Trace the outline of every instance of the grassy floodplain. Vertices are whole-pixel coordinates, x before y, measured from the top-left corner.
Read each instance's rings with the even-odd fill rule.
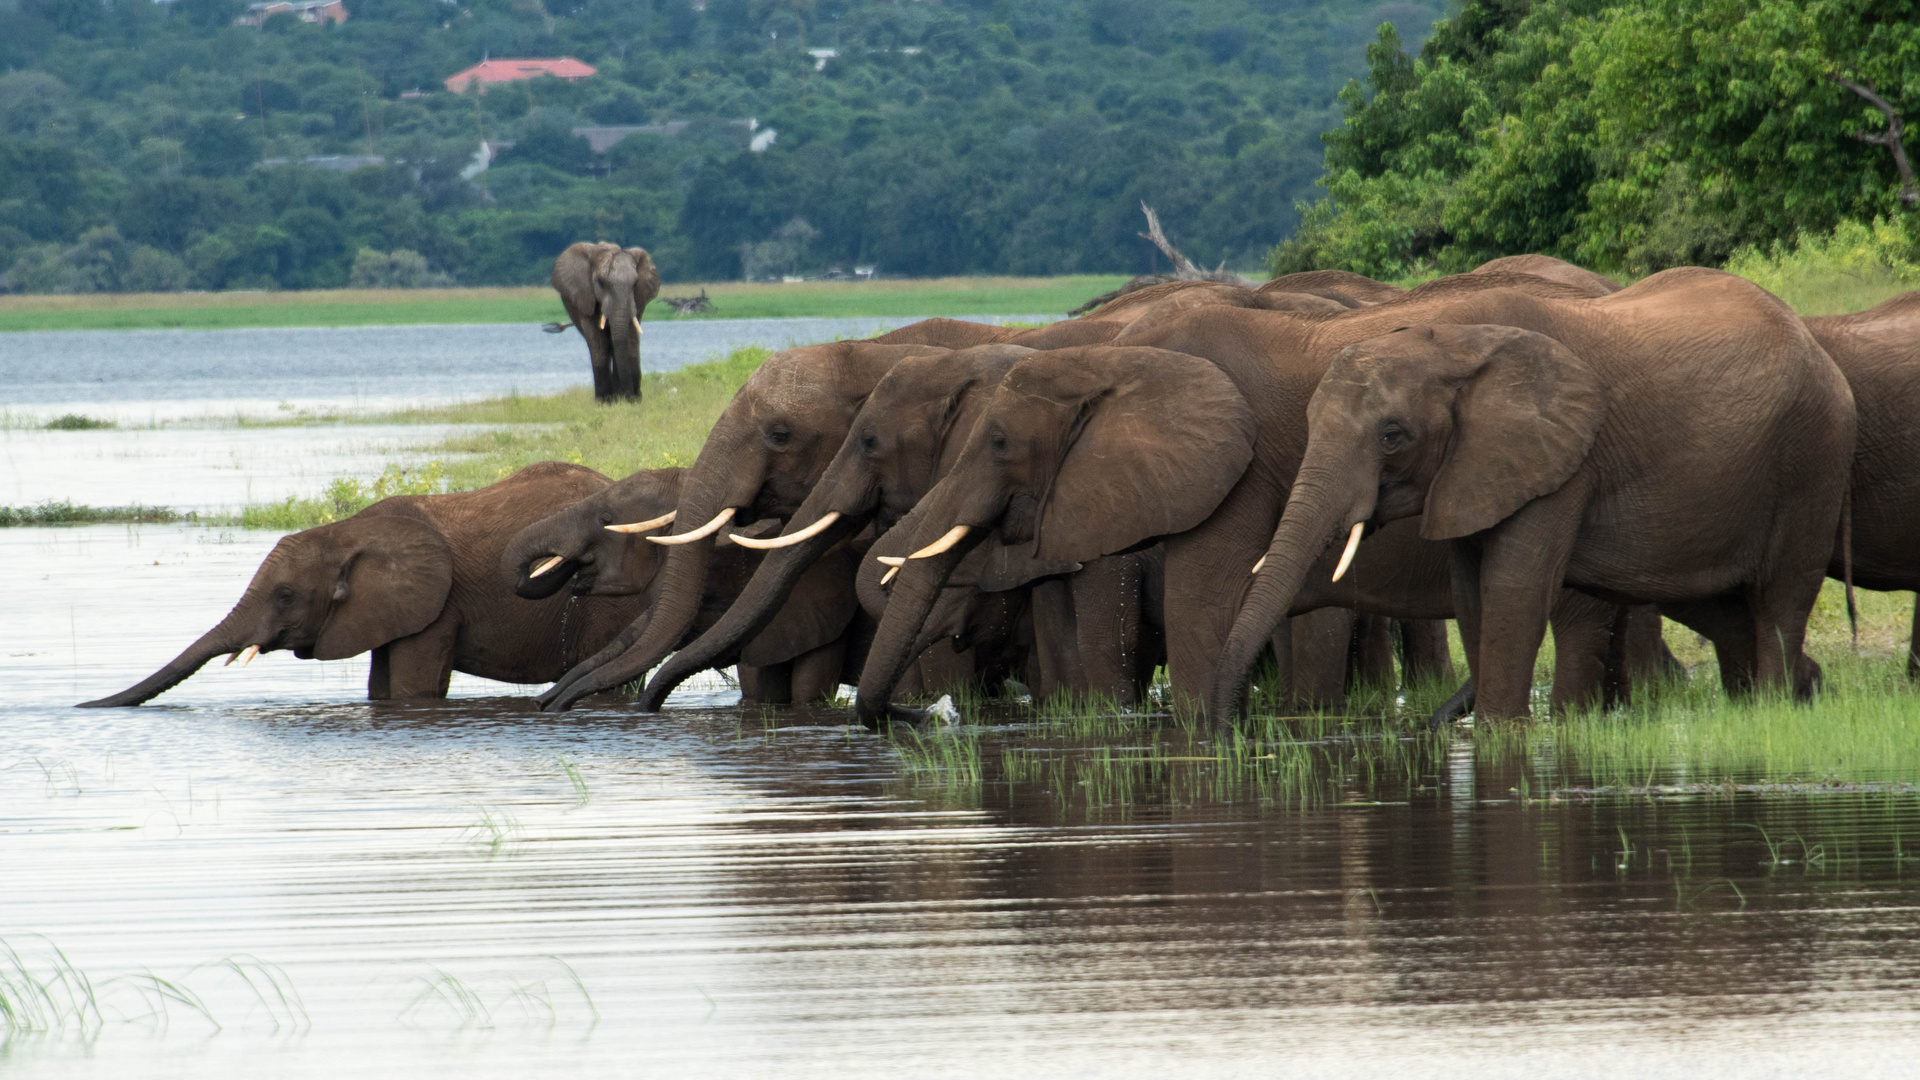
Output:
[[[545,286],[401,290],[324,290],[297,292],[29,295],[0,297],[0,332],[38,330],[207,329],[548,322],[567,320],[556,293]],[[715,310],[708,314],[679,316],[658,300],[649,306],[645,319],[997,315],[1063,313],[1128,280],[1126,275],[1082,275],[1040,278],[992,277],[778,283],[721,282],[667,285],[662,296],[696,296],[704,289]]]

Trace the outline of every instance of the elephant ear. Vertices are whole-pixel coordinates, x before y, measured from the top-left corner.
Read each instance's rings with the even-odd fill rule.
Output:
[[[1432,327],[1436,345],[1471,372],[1457,394],[1453,440],[1426,497],[1421,536],[1432,541],[1466,536],[1494,526],[1532,500],[1561,488],[1585,460],[1606,412],[1606,392],[1594,368],[1564,345],[1542,334],[1504,326]]]
[[[660,286],[660,276],[657,268],[649,253],[644,248],[625,248],[626,253],[633,258],[638,272],[633,291],[636,315],[643,312],[648,303],[657,296]]]
[[[1096,367],[1094,390],[1083,398],[1065,454],[1038,511],[1033,557],[1047,564],[1082,563],[1135,546],[1154,537],[1185,532],[1205,520],[1236,483],[1252,459],[1257,428],[1253,412],[1232,381],[1214,363],[1189,355],[1151,347],[1090,349],[1073,354]]]
[[[441,615],[452,586],[452,555],[438,531],[414,518],[394,515],[357,516],[324,528],[335,534],[328,538],[335,551],[332,607],[314,645],[313,656],[321,660],[345,659],[423,630]]]
[[[755,667],[788,661],[836,640],[851,622],[859,603],[855,591],[856,557],[844,545],[826,554],[804,573],[771,623],[742,648],[739,661]]]

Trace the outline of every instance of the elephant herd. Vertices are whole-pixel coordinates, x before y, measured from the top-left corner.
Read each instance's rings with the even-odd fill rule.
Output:
[[[615,482],[582,467],[544,462],[472,493],[387,498],[350,519],[282,538],[229,616],[149,679],[92,705],[138,705],[220,656],[283,649],[321,660],[373,652],[370,698],[443,697],[452,671],[549,687],[536,701],[549,711],[644,680],[637,704],[652,712],[689,676],[734,665],[748,702],[828,699],[852,681],[862,722],[919,719],[900,699],[966,684],[1139,701],[1164,666],[1173,708],[1229,719],[1246,709],[1249,672],[1270,650],[1295,703],[1337,705],[1347,678],[1400,668],[1406,680],[1454,678],[1444,620],[1456,619],[1471,678],[1446,709],[1492,718],[1529,714],[1536,658],[1549,629],[1556,642],[1552,708],[1613,704],[1673,663],[1659,635],[1663,615],[1712,642],[1726,691],[1815,692],[1821,671],[1802,649],[1807,617],[1827,576],[1881,590],[1920,589],[1920,292],[1855,315],[1802,319],[1762,288],[1717,270],[1670,269],[1627,288],[1555,259],[1521,255],[1406,290],[1340,271],[1293,274],[1258,286],[1176,281],[1124,294],[1085,316],[1029,330],[934,318],[873,339],[796,347],[770,357],[721,413],[691,468],[647,470]]]

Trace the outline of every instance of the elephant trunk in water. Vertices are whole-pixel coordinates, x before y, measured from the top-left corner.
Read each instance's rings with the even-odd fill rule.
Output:
[[[1373,473],[1353,477],[1355,469],[1340,463],[1353,457],[1310,443],[1267,554],[1260,560],[1254,582],[1239,610],[1217,664],[1208,700],[1209,715],[1224,721],[1240,714],[1249,671],[1260,651],[1267,647],[1326,547],[1337,538],[1347,541],[1335,578],[1351,560],[1363,524],[1373,515],[1377,489]]]
[[[713,522],[750,504],[759,488],[764,464],[742,476],[735,471],[741,459],[753,459],[749,454],[721,452],[711,455],[707,449],[687,475],[676,511],[673,535],[647,537],[652,542],[669,542],[658,595],[650,611],[607,650],[626,646],[611,658],[605,652],[582,662],[539,698],[540,708],[555,711],[566,709],[583,697],[615,688],[643,676],[683,640],[699,613],[706,588],[714,547],[727,522],[715,529]],[[725,414],[708,439],[708,447],[742,443],[755,437],[754,429]],[[704,533],[692,542],[672,543],[678,535]]]
[[[165,692],[191,676],[207,663],[223,654],[235,653],[257,643],[252,641],[240,617],[240,608],[236,607],[229,615],[171,661],[139,683],[117,694],[82,703],[80,708],[137,706]]]
[[[870,727],[877,727],[895,708],[889,704],[894,691],[923,644],[922,632],[946,582],[964,557],[986,537],[983,529],[971,528],[953,540],[951,531],[940,539],[946,543],[944,549],[929,555],[908,557],[893,584],[893,589],[861,674],[855,703],[857,718]]]

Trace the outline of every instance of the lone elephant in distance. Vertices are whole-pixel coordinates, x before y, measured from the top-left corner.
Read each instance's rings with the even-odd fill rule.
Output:
[[[510,683],[545,683],[605,644],[634,617],[640,604],[633,598],[556,596],[536,603],[523,600],[499,579],[500,554],[520,527],[606,487],[608,480],[593,469],[549,461],[525,467],[502,481],[471,492],[386,498],[349,518],[281,538],[230,614],[156,673],[118,694],[83,703],[87,707],[136,706],[176,686],[217,656],[289,650],[302,659],[333,660],[373,652],[367,695],[371,700],[444,698],[453,670]]]
[[[603,402],[641,399],[640,372],[641,320],[645,307],[659,292],[660,276],[649,253],[641,248],[622,248],[613,243],[574,243],[556,258],[550,281],[558,293],[570,319],[589,346],[596,400]]]

